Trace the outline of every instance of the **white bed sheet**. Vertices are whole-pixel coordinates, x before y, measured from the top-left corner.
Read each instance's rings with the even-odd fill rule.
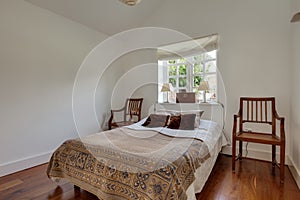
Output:
[[[196,170],[195,175],[196,179],[195,180],[189,187],[186,192],[188,197],[188,200],[196,200],[196,198],[195,194],[201,192],[214,166],[220,151],[224,145],[227,145],[222,141],[222,137],[220,137],[215,144],[215,145],[211,151],[210,152],[211,157],[208,159]]]
[[[140,121],[134,124],[125,127],[130,129],[139,130],[151,130],[162,133],[163,134],[174,137],[195,138],[202,140],[208,147],[209,151],[212,151],[216,143],[219,139],[221,137],[222,142],[225,146],[227,143],[227,141],[222,131],[222,129],[216,122],[208,120],[202,120],[201,118],[199,128],[195,128],[195,130],[188,130],[170,129],[165,127],[161,127],[149,128],[141,125],[146,121],[146,117]]]

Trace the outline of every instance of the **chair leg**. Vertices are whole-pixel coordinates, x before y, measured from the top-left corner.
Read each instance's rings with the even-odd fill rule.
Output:
[[[235,172],[235,166],[236,152],[236,141],[237,140],[233,139],[232,148],[232,171]]]
[[[239,156],[238,154],[239,160],[242,160],[242,156],[243,146],[243,142],[241,141],[239,141]]]
[[[283,143],[280,147],[280,182],[283,183],[284,183],[284,174],[285,158],[285,144]]]
[[[274,168],[276,164],[276,145],[272,145],[272,167]]]
[[[276,145],[272,145],[272,174],[275,175],[275,171],[276,161]]]

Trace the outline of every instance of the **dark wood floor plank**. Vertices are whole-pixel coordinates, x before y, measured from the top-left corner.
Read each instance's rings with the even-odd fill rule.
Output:
[[[9,190],[8,189],[16,186],[23,183],[23,181],[19,179],[14,179],[12,180],[11,180],[5,183],[1,184],[0,185],[0,192],[5,190]]]
[[[287,167],[286,168],[285,180],[284,184],[280,184],[279,177],[279,170],[275,168],[275,175],[272,174],[272,168],[270,162],[259,161],[251,159],[245,159],[236,162],[236,173],[232,173],[231,168],[231,157],[223,155],[220,155],[212,172],[208,180],[201,193],[196,195],[198,200],[253,200],[300,200],[300,192]],[[5,186],[12,183],[12,187],[4,188],[0,193],[0,200],[16,200],[20,199],[43,200],[97,200],[96,196],[83,190],[75,191],[73,185],[69,183],[61,183],[59,186],[47,177],[46,173],[47,163],[33,168],[0,178],[0,184]]]
[[[275,168],[275,175],[272,174],[272,167],[269,162],[259,161],[251,159],[244,159],[240,162],[236,161],[236,173],[231,173],[231,163],[230,161],[231,157],[220,155],[210,177],[201,193],[197,195],[198,199],[220,199],[224,200],[241,199],[253,199],[258,200],[271,199],[300,200],[300,192],[287,167],[286,166],[285,183],[280,185],[279,176],[279,169]],[[219,183],[224,180],[223,184]]]

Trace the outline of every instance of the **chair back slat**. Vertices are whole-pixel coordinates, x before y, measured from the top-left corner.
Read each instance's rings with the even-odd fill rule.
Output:
[[[263,104],[261,100],[260,102],[260,106],[261,110],[260,108],[261,114],[260,113],[261,118],[261,121],[263,121]]]
[[[251,121],[253,121],[253,101],[251,101]]]
[[[268,114],[267,107],[267,101],[265,101],[265,122],[269,121],[268,120],[268,116],[267,118],[268,115],[267,112]]]
[[[256,118],[258,121],[258,105],[259,105],[257,100],[256,103]]]
[[[240,100],[240,111],[241,119],[240,125],[241,125],[246,122],[251,123],[264,123],[272,125],[274,123],[273,116],[274,112],[273,109],[275,109],[275,98],[273,97],[260,98],[246,97],[241,97]]]
[[[249,120],[249,112],[250,114],[249,109],[249,101],[247,101],[247,120]]]
[[[132,116],[136,116],[138,117],[138,121],[140,120],[141,116],[141,110],[142,106],[143,98],[128,98],[126,101],[125,107],[126,105],[127,109],[126,107],[125,117],[124,115],[125,119],[129,114],[131,120]]]

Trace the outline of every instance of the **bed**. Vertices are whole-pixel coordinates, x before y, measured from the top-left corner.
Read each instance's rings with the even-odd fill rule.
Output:
[[[133,125],[102,132],[76,139],[65,141],[53,154],[50,160],[47,171],[48,177],[55,180],[64,179],[85,190],[94,194],[100,199],[185,199],[192,200],[196,199],[195,194],[200,192],[208,178],[218,155],[222,147],[227,144],[220,125],[214,121],[201,119],[194,130],[184,129],[173,129],[161,126],[144,126],[151,115],[150,116]]]

